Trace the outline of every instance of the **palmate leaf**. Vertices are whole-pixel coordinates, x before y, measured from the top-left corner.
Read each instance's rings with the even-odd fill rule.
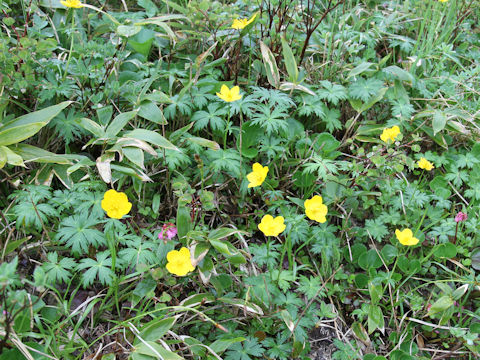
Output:
[[[89,269],[82,274],[82,284],[84,288],[88,287],[94,282],[96,278],[104,285],[111,285],[113,280],[114,274],[111,268],[112,260],[109,256],[108,251],[97,253],[96,260],[90,258],[82,259],[75,269],[78,271]]]
[[[327,80],[324,80],[319,83],[322,85],[323,89],[317,89],[317,93],[320,99],[324,99],[336,105],[340,102],[339,101],[347,99],[347,92],[345,87],[341,85],[334,84]]]
[[[58,253],[55,252],[47,254],[47,260],[43,265],[46,275],[48,282],[54,285],[58,282],[67,282],[71,277],[71,270],[76,266],[76,262],[71,258],[64,258],[58,261]]]
[[[32,227],[39,231],[42,229],[42,223],[48,223],[48,217],[52,217],[56,215],[57,211],[50,205],[45,203],[35,205],[32,201],[26,201],[14,206],[12,210],[16,218],[16,224],[22,226],[27,227]]]
[[[190,157],[186,154],[185,155],[185,150],[179,147],[179,151],[174,151],[169,149],[165,149],[165,160],[167,165],[170,170],[174,170],[178,168],[178,167],[182,167],[184,168],[190,165],[191,161]],[[158,151],[159,155],[159,156],[163,157],[163,154],[161,150]]]
[[[280,245],[276,244],[254,244],[249,246],[249,249],[253,256],[253,261],[260,266],[265,266],[266,264],[267,268],[271,268],[277,265],[278,258],[280,255],[278,251]]]
[[[159,262],[158,258],[153,251],[155,245],[153,242],[143,241],[139,238],[137,238],[133,241],[126,241],[127,248],[121,250],[118,255],[121,260],[122,266],[124,268],[135,266],[135,267],[139,264],[144,264],[149,265],[154,264]]]
[[[77,255],[88,253],[88,247],[92,246],[96,248],[107,243],[104,234],[95,228],[100,222],[97,218],[84,212],[63,219],[59,226],[59,229],[56,238],[59,242],[64,243],[71,248],[73,253]]]
[[[265,350],[255,337],[248,337],[244,342],[238,343],[233,344],[230,349],[226,354],[225,360],[252,360],[261,357]]]
[[[297,290],[304,294],[309,300],[315,297],[321,288],[323,286],[319,277],[314,277],[312,276],[309,278],[305,276],[301,276],[299,282],[300,284]]]
[[[328,159],[324,159],[318,155],[314,155],[311,162],[304,164],[304,172],[308,174],[317,173],[318,177],[324,180],[328,174],[335,174],[338,172],[338,168],[334,161]]]
[[[267,354],[270,358],[282,360],[286,360],[290,358],[292,346],[289,342],[287,336],[283,336],[279,333],[275,339],[271,338],[266,338],[262,343],[267,350]]]
[[[224,171],[233,175],[234,176],[239,176],[240,172],[240,156],[238,152],[232,149],[224,150],[221,149],[217,150],[208,150],[206,153],[210,160],[210,167],[213,172],[219,172]]]
[[[383,85],[383,81],[373,78],[363,79],[365,78],[359,78],[358,80],[350,84],[349,89],[349,94],[351,98],[356,99],[362,100],[363,102],[367,102],[371,97],[375,95],[379,92]]]
[[[195,131],[205,129],[209,124],[212,130],[223,130],[225,127],[225,121],[224,119],[227,112],[226,107],[221,107],[219,103],[212,103],[207,106],[207,111],[196,111],[190,120],[195,122],[194,129]]]
[[[252,125],[258,125],[264,129],[267,135],[271,135],[273,133],[277,133],[282,130],[287,132],[288,128],[288,124],[286,119],[289,115],[286,108],[278,107],[272,109],[270,106],[263,105],[259,108],[259,112],[252,115]]]
[[[279,91],[280,90],[262,88],[258,87],[252,87],[253,90],[252,97],[256,97],[257,101],[267,103],[271,107],[278,107],[287,108],[294,107],[295,103],[287,93]]]
[[[301,116],[309,116],[314,114],[318,117],[324,117],[325,113],[326,106],[325,105],[319,96],[305,95],[298,99],[303,102],[298,108],[298,114]]]
[[[20,190],[16,191],[7,198],[12,199],[16,199],[16,203],[27,201],[32,201],[36,204],[51,197],[51,190],[48,186],[42,185],[26,185]]]

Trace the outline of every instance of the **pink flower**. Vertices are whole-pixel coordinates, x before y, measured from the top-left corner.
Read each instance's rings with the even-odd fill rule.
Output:
[[[455,222],[461,222],[466,221],[468,217],[466,213],[460,212],[455,216]]]
[[[177,234],[177,229],[173,223],[167,223],[162,226],[162,231],[158,234],[158,238],[165,241],[170,240],[176,236]]]

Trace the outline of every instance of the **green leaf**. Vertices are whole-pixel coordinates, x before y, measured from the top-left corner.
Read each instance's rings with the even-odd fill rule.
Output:
[[[371,305],[368,305],[369,310],[368,311],[368,333],[370,334],[374,332],[374,331],[378,329],[383,333],[385,324],[384,323],[384,319],[382,311],[380,307],[379,306],[370,304]]]
[[[190,212],[186,206],[180,204],[178,205],[176,223],[178,234],[179,239],[183,238],[190,230],[192,225],[191,222]]]
[[[281,39],[283,54],[286,67],[289,78],[290,81],[295,84],[298,80],[299,73],[298,70],[296,61],[293,53],[284,36],[282,36]]]
[[[178,151],[180,151],[179,149],[161,135],[153,131],[142,129],[136,129],[123,134],[124,137],[128,137],[137,139],[142,140],[155,145],[162,148]]]
[[[357,66],[353,69],[352,69],[347,77],[347,81],[350,77],[356,76],[363,73],[364,72],[368,71],[372,66],[376,65],[376,64],[368,62],[363,62]]]
[[[150,101],[143,101],[140,106],[139,110],[138,115],[143,118],[151,121],[158,124],[162,125],[166,125],[168,123],[167,122],[162,111],[154,102]]]
[[[209,240],[219,240],[230,236],[236,233],[248,234],[246,232],[231,228],[225,228],[221,227],[211,231],[208,235]]]
[[[431,306],[431,307],[427,314],[427,316],[431,316],[435,314],[443,311],[447,309],[453,305],[454,301],[451,295],[445,295],[441,297]]]
[[[76,123],[84,129],[88,131],[94,135],[98,138],[105,138],[106,136],[104,128],[97,123],[87,118],[79,118],[81,119],[76,119]]]
[[[131,354],[132,360],[184,360],[183,358],[173,352],[166,349],[162,346],[152,341],[145,341],[147,342],[142,342],[134,348],[134,350]]]
[[[233,344],[244,341],[246,339],[242,337],[235,337],[237,338],[225,339],[221,339],[217,340],[208,346],[215,352],[215,353],[220,354],[224,352],[226,350]]]
[[[131,37],[135,35],[139,32],[140,32],[142,28],[141,26],[133,25],[119,25],[116,30],[117,35],[127,37]]]
[[[2,164],[1,154],[3,153],[6,157],[6,162],[11,165],[17,166],[21,166],[25,167],[24,162],[22,156],[15,152],[11,149],[5,146],[0,146],[0,168],[3,167],[4,163]]]
[[[158,318],[151,321],[143,326],[139,336],[143,339],[147,341],[156,341],[162,338],[167,332],[174,324],[176,320],[175,316],[170,318]]]
[[[128,112],[122,113],[115,117],[106,129],[105,134],[107,138],[112,138],[116,136],[125,126],[137,113],[137,111],[132,111]]]
[[[446,114],[442,111],[438,111],[438,110],[434,112],[433,117],[432,124],[433,132],[434,136],[439,132],[443,130],[445,127],[447,119]]]
[[[280,81],[280,77],[277,65],[273,54],[269,48],[260,40],[260,47],[263,61],[267,76],[267,79],[271,86],[278,88]]]

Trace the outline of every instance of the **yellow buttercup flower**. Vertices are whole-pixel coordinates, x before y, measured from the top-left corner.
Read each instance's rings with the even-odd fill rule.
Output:
[[[248,188],[260,186],[264,181],[266,177],[269,170],[268,166],[263,167],[262,165],[258,163],[254,163],[252,167],[252,172],[246,175],[249,182],[248,187]]]
[[[254,14],[249,20],[245,19],[234,19],[231,28],[235,29],[240,30],[244,29],[246,26],[253,22],[257,15],[258,14]]]
[[[173,250],[167,253],[167,262],[166,269],[171,273],[178,276],[184,276],[195,269],[191,262],[191,255],[189,249],[183,246],[179,251]]]
[[[403,245],[407,246],[411,246],[416,245],[419,241],[417,238],[413,237],[413,234],[411,230],[407,228],[401,231],[397,229],[395,231],[396,236],[399,242]]]
[[[386,143],[388,143],[389,139],[392,142],[394,142],[396,137],[400,134],[400,130],[398,126],[394,125],[396,126],[394,126],[390,128],[385,128],[382,133],[380,137],[380,139]]]
[[[286,226],[284,223],[284,217],[280,216],[274,218],[270,215],[265,215],[258,226],[259,230],[261,230],[265,236],[277,236],[285,230]]]
[[[225,85],[222,85],[219,94],[217,91],[216,95],[221,99],[227,102],[231,102],[242,99],[242,95],[239,94],[240,88],[237,86],[235,86],[230,89]]]
[[[421,157],[419,161],[417,163],[420,168],[425,170],[430,171],[434,168],[434,165],[426,159],[423,157]]]
[[[81,0],[60,0],[60,3],[64,6],[70,8],[82,8],[84,5],[79,1]]]
[[[312,220],[322,223],[326,222],[326,215],[328,211],[327,206],[323,204],[323,200],[321,196],[315,195],[313,198],[309,199],[304,202],[305,210],[307,217]]]
[[[448,0],[437,0],[440,2],[445,3],[443,2],[448,2]]]
[[[104,197],[101,202],[101,206],[104,211],[106,211],[107,215],[111,218],[117,219],[121,219],[124,215],[128,214],[131,209],[132,205],[128,200],[126,194],[122,192],[118,192],[113,189],[111,189],[104,193]]]

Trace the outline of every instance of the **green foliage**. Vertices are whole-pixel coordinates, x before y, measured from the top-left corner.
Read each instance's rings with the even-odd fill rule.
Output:
[[[480,356],[478,283],[480,264],[480,153],[479,138],[480,84],[478,22],[480,11],[474,2],[442,1],[361,1],[308,2],[277,0],[222,6],[211,0],[173,1],[109,1],[68,9],[57,1],[24,2],[5,0],[0,5],[3,15],[0,36],[0,244],[0,359],[53,358],[72,360],[81,358],[178,359],[310,359],[319,344],[333,344],[332,359],[428,359],[434,354],[452,352],[476,359]],[[133,208],[122,219],[109,219],[101,201],[108,189],[124,192]],[[181,277],[168,272],[174,261],[170,251],[188,248],[193,270]],[[284,217],[285,229],[277,236],[265,236],[259,224],[265,214]],[[222,86],[239,86],[241,99],[229,102],[216,96]],[[261,185],[248,188],[256,161],[269,169]],[[305,201],[319,195],[327,209],[325,222],[310,208]],[[418,243],[404,246],[395,232],[409,228]],[[380,138],[385,129],[395,126],[401,130],[392,142]],[[233,19],[253,19],[244,29],[232,29]],[[432,170],[421,169],[417,162],[423,157],[435,165]]]

